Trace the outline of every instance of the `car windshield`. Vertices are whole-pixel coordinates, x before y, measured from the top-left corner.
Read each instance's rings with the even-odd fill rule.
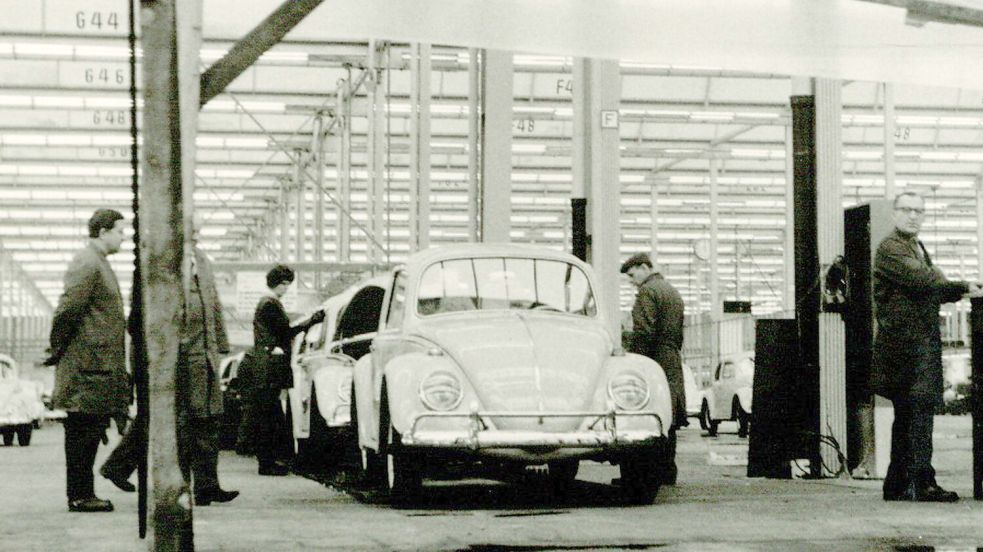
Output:
[[[418,311],[422,316],[461,311],[501,309],[532,309],[573,314],[592,317],[596,315],[596,303],[587,277],[579,267],[562,261],[522,258],[478,258],[442,261],[429,266],[424,273],[420,283],[417,305]]]

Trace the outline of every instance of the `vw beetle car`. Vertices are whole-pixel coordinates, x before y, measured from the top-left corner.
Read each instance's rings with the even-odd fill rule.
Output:
[[[387,277],[376,277],[351,287],[339,294],[328,299],[318,308],[326,313],[324,321],[307,332],[294,356],[294,387],[290,394],[297,451],[301,461],[311,468],[320,471],[330,471],[335,468],[345,452],[353,452],[355,440],[351,432],[352,373],[355,363],[368,352],[371,341],[375,334],[386,288]]]
[[[29,446],[34,428],[39,426],[44,417],[45,407],[41,397],[42,393],[41,384],[38,382],[19,378],[17,363],[8,355],[0,354],[0,433],[5,446],[12,446],[15,434],[20,446]]]
[[[718,364],[714,372],[714,378],[709,388],[706,389],[701,410],[701,426],[708,430],[709,436],[716,436],[720,421],[737,421],[739,426],[739,437],[747,437],[752,409],[752,388],[754,369],[754,361],[753,350],[724,356]]]
[[[652,359],[624,353],[606,327],[590,267],[569,254],[525,246],[473,244],[420,251],[390,274],[370,351],[357,361],[354,376],[355,424],[367,477],[386,489],[395,501],[417,495],[424,475],[450,464],[497,470],[547,464],[551,480],[561,486],[575,479],[581,459],[606,461],[620,465],[621,487],[630,503],[651,503],[659,488],[658,468],[665,455],[666,432],[672,417],[668,386],[663,370]]]

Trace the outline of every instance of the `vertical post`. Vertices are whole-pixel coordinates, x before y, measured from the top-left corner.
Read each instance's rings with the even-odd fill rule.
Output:
[[[174,0],[141,0],[144,111],[143,118],[144,151],[139,219],[144,321],[149,367],[150,409],[150,461],[153,485],[152,546],[155,551],[193,550],[192,516],[189,489],[180,469],[177,453],[176,413],[181,389],[177,384],[177,359],[184,300],[183,264],[185,184],[194,170],[194,148],[200,88],[199,71],[201,3],[196,1],[178,3]]]
[[[722,316],[722,303],[720,299],[719,280],[719,210],[718,203],[719,191],[717,159],[712,156],[709,160],[710,214],[710,240],[709,263],[710,318],[712,323],[718,322]],[[719,351],[714,351],[711,366],[715,365],[717,361],[716,355]]]
[[[983,297],[974,297],[971,301],[971,340],[972,384],[970,397],[971,403],[972,425],[973,477],[974,499],[983,501]]]
[[[480,120],[479,107],[480,79],[478,50],[471,47],[468,51],[469,62],[468,67],[468,178],[467,184],[468,232],[468,240],[476,243],[479,239],[479,232],[480,222],[478,218],[479,214],[479,143]]]
[[[351,221],[349,217],[351,213],[351,116],[349,98],[350,77],[338,81],[336,118],[338,123],[339,146],[338,153],[337,173],[338,183],[338,196],[341,206],[338,218],[338,262],[347,262],[350,258]]]
[[[322,288],[322,274],[323,252],[324,187],[325,173],[324,161],[325,153],[324,114],[319,112],[314,122],[314,142],[312,146],[312,154],[315,161],[314,204],[314,255],[313,259],[315,263],[314,276],[314,288],[318,294]]]
[[[895,194],[895,135],[896,129],[895,118],[894,89],[892,84],[888,83],[883,83],[883,111],[884,123],[883,127],[884,131],[884,162],[885,196],[888,199],[893,199]]]
[[[511,184],[512,162],[511,150],[512,138],[513,70],[512,53],[498,50],[483,50],[482,55],[480,102],[482,106],[482,124],[480,134],[481,168],[480,233],[482,242],[509,242],[511,223]]]
[[[842,83],[838,80],[816,79],[816,149],[818,261],[821,267],[828,267],[844,250],[844,224],[842,202],[842,172],[841,168],[842,148],[841,97]],[[843,318],[838,312],[820,312],[819,342],[820,346],[820,434],[835,439],[840,445],[840,452],[847,455],[846,412],[845,388],[846,384],[845,331]],[[819,449],[826,466],[835,466],[838,461],[835,450],[827,445]]]
[[[410,136],[410,215],[409,213],[411,251],[423,250],[429,247],[430,149],[431,48],[429,44],[416,43],[411,46]]]
[[[651,175],[646,177],[650,182],[650,238],[651,258],[658,263],[658,228],[659,230],[658,188],[659,180]]]
[[[305,260],[304,242],[305,236],[305,218],[306,206],[305,202],[306,186],[306,181],[304,165],[308,156],[303,150],[295,150],[296,155],[295,176],[294,185],[296,186],[295,193],[295,211],[296,215],[295,226],[295,261],[299,263]]]
[[[784,278],[783,304],[786,312],[794,316],[795,306],[795,261],[794,222],[795,212],[794,191],[795,183],[793,162],[794,158],[792,130],[792,123],[791,120],[785,130],[785,225],[783,258]]]
[[[368,111],[368,123],[367,150],[368,174],[367,195],[369,207],[369,226],[371,234],[381,242],[383,234],[384,170],[384,161],[385,115],[382,101],[384,94],[382,69],[379,65],[380,49],[387,50],[385,45],[381,45],[375,41],[369,41]],[[369,253],[369,261],[380,263],[383,259],[383,252],[368,239],[367,246]]]
[[[620,254],[620,151],[620,135],[618,113],[621,90],[620,68],[618,62],[609,60],[579,59],[575,61],[574,86],[574,146],[575,158],[583,152],[582,158],[574,167],[574,188],[578,193],[580,185],[587,200],[586,216],[589,233],[588,258],[597,276],[602,314],[613,337],[617,340],[620,336],[620,278],[619,274]]]

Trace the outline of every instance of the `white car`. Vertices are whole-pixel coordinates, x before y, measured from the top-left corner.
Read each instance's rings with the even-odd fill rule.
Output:
[[[394,501],[412,497],[423,491],[422,480],[436,473],[447,477],[447,465],[455,466],[454,474],[473,470],[489,474],[545,465],[557,491],[575,480],[581,460],[609,461],[620,466],[622,494],[631,503],[651,503],[659,489],[668,427],[672,419],[668,383],[660,365],[643,356],[625,353],[602,317],[591,268],[568,253],[517,245],[470,244],[429,250],[415,254],[390,274],[382,307],[375,315],[378,332],[371,340],[370,350],[356,362],[354,374],[355,424],[366,477],[387,491]]]
[[[34,428],[39,426],[45,415],[45,406],[42,399],[42,385],[37,381],[19,379],[17,363],[9,356],[5,354],[0,354],[0,433],[5,446],[12,446],[15,435],[20,446],[29,446]]]
[[[702,411],[702,406],[704,393],[697,383],[691,368],[683,362],[682,366],[684,389],[686,400],[686,413],[687,417],[700,418]]]
[[[297,338],[293,355],[294,385],[289,394],[296,449],[302,462],[306,462],[308,467],[321,471],[331,471],[347,452],[357,456],[355,437],[351,430],[352,372],[356,362],[366,354],[377,329],[378,313],[381,309],[388,279],[384,276],[370,279],[347,289],[341,293],[328,299],[318,308],[325,313],[325,320]]]
[[[711,386],[706,389],[701,408],[701,426],[708,431],[710,436],[716,436],[720,421],[737,421],[739,425],[739,437],[747,437],[752,409],[752,388],[754,369],[754,358],[752,350],[723,356],[715,369]]]

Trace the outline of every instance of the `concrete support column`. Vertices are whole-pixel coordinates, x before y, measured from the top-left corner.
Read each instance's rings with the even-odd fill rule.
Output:
[[[482,242],[510,242],[511,218],[512,124],[513,84],[513,61],[511,52],[492,50],[482,50],[481,87],[480,96],[482,123],[480,134],[481,151],[480,236]]]
[[[430,142],[431,54],[431,47],[427,44],[413,44],[411,48],[410,135],[410,205],[409,222],[410,252],[426,249],[429,245],[430,155]]]
[[[467,196],[468,222],[468,240],[476,243],[479,239],[479,187],[480,171],[479,150],[480,144],[479,140],[481,121],[479,111],[479,98],[481,83],[478,50],[473,48],[468,51],[469,60],[468,71],[468,163]]]
[[[823,273],[835,259],[844,253],[844,217],[842,203],[842,125],[841,121],[842,105],[841,93],[842,83],[838,80],[816,79],[816,131],[817,227],[819,264]],[[846,370],[844,321],[839,313],[821,312],[819,319],[820,369],[820,434],[832,437],[840,444],[840,453],[847,454],[845,378]],[[826,466],[838,466],[836,451],[829,446],[821,445],[820,453]]]
[[[574,198],[580,194],[587,199],[586,212],[586,226],[589,233],[587,260],[593,267],[597,280],[599,301],[612,336],[617,340],[620,336],[620,209],[620,141],[618,111],[620,102],[621,84],[619,64],[615,61],[580,58],[574,62],[574,145],[573,190]]]
[[[383,208],[384,203],[386,119],[387,115],[383,103],[385,92],[383,86],[384,74],[380,65],[380,52],[388,52],[387,46],[371,40],[369,46],[369,74],[367,82],[368,104],[368,120],[367,153],[368,171],[367,194],[369,209],[369,231],[376,240],[382,240],[384,231]],[[384,262],[384,252],[367,239],[370,262]]]

